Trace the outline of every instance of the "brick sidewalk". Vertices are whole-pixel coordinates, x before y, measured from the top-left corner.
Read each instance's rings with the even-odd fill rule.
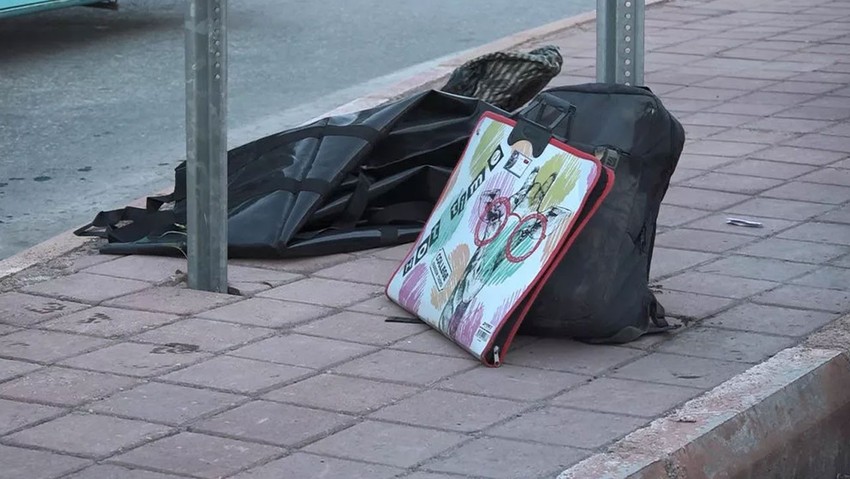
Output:
[[[762,361],[850,310],[850,2],[811,0],[804,3],[754,0],[678,0],[647,11],[647,82],[686,125],[688,143],[662,210],[652,274],[664,306],[689,327],[674,336],[648,337],[624,346],[590,346],[568,341],[520,338],[500,369],[487,369],[426,326],[384,322],[384,317],[404,314],[383,298],[382,287],[408,247],[287,262],[234,261],[231,280],[247,297],[202,293],[176,287],[175,270],[185,270],[185,262],[171,258],[83,256],[61,277],[0,295],[0,475],[5,479],[173,479],[178,477],[258,479],[343,478],[548,478],[670,409]],[[596,33],[579,28],[546,41],[561,44],[566,70],[552,85],[592,80]],[[751,229],[724,224],[729,214],[763,222],[765,228]]]

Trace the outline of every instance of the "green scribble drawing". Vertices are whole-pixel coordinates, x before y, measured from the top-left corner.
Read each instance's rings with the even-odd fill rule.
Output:
[[[535,178],[535,186],[529,192],[526,203],[529,208],[539,211],[545,211],[551,207],[561,205],[565,199],[575,187],[581,172],[579,159],[566,153],[562,153],[554,156],[541,166]],[[554,180],[549,179],[554,174]]]
[[[511,220],[501,233],[491,242],[481,248],[481,258],[482,266],[480,270],[482,274],[481,280],[488,285],[497,285],[506,281],[522,266],[522,262],[514,263],[507,261],[506,254],[506,247],[512,228],[516,225],[516,221]]]
[[[506,130],[510,126],[494,121],[490,121],[490,123],[482,133],[478,144],[473,154],[472,160],[469,165],[470,169],[469,171],[473,178],[484,168],[487,167],[487,162],[491,155],[496,149],[505,137]],[[509,152],[503,152],[505,155]]]

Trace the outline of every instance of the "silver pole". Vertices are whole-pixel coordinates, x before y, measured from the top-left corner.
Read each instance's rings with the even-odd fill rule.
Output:
[[[188,282],[190,288],[218,292],[227,292],[227,138],[226,125],[227,47],[226,24],[227,0],[189,0],[185,24],[187,170],[187,212]]]
[[[644,86],[644,22],[645,0],[597,0],[597,82]]]

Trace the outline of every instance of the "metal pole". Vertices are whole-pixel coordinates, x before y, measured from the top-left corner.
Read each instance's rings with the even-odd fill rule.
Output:
[[[190,288],[218,292],[227,292],[227,169],[226,96],[227,74],[226,36],[227,0],[188,0],[188,11],[185,20],[186,106],[187,166],[187,214],[188,282]]]
[[[644,21],[645,0],[597,0],[597,82],[614,83],[639,86],[644,86]]]

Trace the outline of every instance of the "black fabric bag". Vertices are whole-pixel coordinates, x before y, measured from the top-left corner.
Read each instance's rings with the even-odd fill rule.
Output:
[[[440,195],[473,129],[484,111],[509,114],[483,101],[432,90],[388,104],[355,113],[325,118],[309,124],[253,141],[228,152],[228,244],[230,257],[255,258],[279,258],[321,255],[379,247],[414,241]],[[101,236],[110,242],[101,248],[102,253],[180,255],[185,253],[186,191],[185,161],[176,168],[174,192],[166,196],[148,198],[146,208],[127,208],[99,213],[93,221],[76,232],[79,236]]]
[[[541,290],[522,325],[521,333],[543,336],[566,336],[589,342],[625,343],[647,333],[668,329],[663,309],[649,288],[648,281],[659,209],[684,146],[685,134],[681,123],[666,110],[659,99],[647,89],[619,85],[594,83],[545,90],[519,113],[532,116],[533,110],[547,104],[568,104],[574,107],[573,115],[566,128],[553,132],[569,144],[599,157],[603,164],[615,170],[614,186]]]

